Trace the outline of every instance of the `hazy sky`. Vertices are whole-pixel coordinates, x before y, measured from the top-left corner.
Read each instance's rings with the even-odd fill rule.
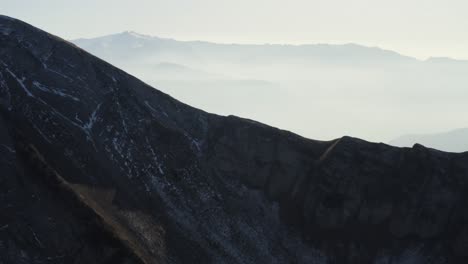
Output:
[[[254,43],[347,43],[352,42],[395,50],[401,53],[421,58],[432,56],[445,56],[462,59],[468,59],[468,0],[289,0],[165,0],[30,0],[0,0],[0,13],[18,18],[65,38],[92,37],[129,30],[145,34],[187,40],[198,39],[219,42]]]

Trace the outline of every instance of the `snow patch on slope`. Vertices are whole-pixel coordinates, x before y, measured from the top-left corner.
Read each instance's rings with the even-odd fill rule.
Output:
[[[81,101],[78,98],[71,95],[65,93],[58,89],[52,88],[53,87],[48,87],[36,81],[34,81],[33,84],[34,87],[42,91],[43,92],[49,93],[63,97],[72,99],[73,100],[79,102],[77,101]]]

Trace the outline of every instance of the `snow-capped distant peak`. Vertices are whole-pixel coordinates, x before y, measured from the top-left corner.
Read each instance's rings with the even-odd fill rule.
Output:
[[[135,38],[146,39],[152,39],[153,37],[148,35],[144,35],[133,31],[126,31],[122,33],[130,36],[131,36]]]

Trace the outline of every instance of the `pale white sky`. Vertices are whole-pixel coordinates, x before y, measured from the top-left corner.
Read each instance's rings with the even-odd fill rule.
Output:
[[[468,59],[468,0],[281,0],[126,0],[0,0],[0,13],[18,18],[67,39],[98,36],[130,30],[144,34],[186,40],[204,40],[216,42],[253,43],[289,43],[293,44],[312,43],[357,43],[372,46],[378,46],[422,59],[432,56],[444,56],[461,59]]]

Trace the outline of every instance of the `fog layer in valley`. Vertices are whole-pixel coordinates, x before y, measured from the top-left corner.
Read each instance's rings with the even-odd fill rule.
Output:
[[[409,146],[424,140],[417,136],[403,136],[404,140],[392,140],[406,134],[430,134],[468,126],[468,61],[461,61],[445,58],[433,58],[422,61],[390,51],[352,44],[340,45],[252,45],[218,44],[203,42],[186,42],[146,36],[130,32],[126,32],[93,39],[81,39],[72,41],[77,45],[138,77],[157,88],[186,103],[210,112],[226,115],[230,114],[253,119],[315,139],[327,140],[347,135],[404,146]],[[463,151],[465,147],[454,141],[453,136],[448,136],[446,144],[439,136],[436,143],[425,138],[423,144],[449,151]],[[460,136],[456,140],[468,142],[468,137]]]

